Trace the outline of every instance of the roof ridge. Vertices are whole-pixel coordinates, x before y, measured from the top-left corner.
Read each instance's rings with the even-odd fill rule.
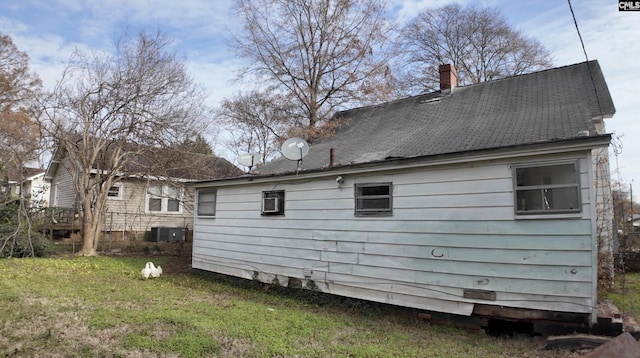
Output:
[[[454,87],[452,91],[443,92],[439,90],[417,94],[395,99],[388,101],[351,108],[335,112],[331,119],[338,117],[339,115],[357,111],[367,109],[390,105],[396,103],[415,99],[419,97],[427,96],[431,96],[434,98],[442,98],[456,92],[457,89],[468,88],[475,87],[517,78],[549,72],[587,64],[588,63],[598,63],[597,59],[592,59],[594,60],[585,61],[572,64],[544,69],[537,71],[502,77],[497,79],[461,86]],[[424,99],[429,101],[430,98]]]
[[[548,72],[561,70],[572,67],[577,67],[581,65],[584,65],[588,63],[599,63],[596,59],[588,61],[585,61],[577,63],[544,69],[537,71],[519,74],[498,78],[493,80],[485,81],[477,83],[459,87],[457,88],[463,88],[481,85],[484,84],[492,83],[524,77],[543,73]]]

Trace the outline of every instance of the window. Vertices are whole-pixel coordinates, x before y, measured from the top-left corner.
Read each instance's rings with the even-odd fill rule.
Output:
[[[147,196],[147,212],[181,213],[182,209],[181,202],[181,190],[182,189],[167,185],[152,185],[148,187]]]
[[[356,184],[355,189],[355,216],[388,216],[392,214],[392,183],[369,183],[365,184]]]
[[[153,186],[150,186],[148,192],[149,199],[148,200],[148,211],[153,212],[160,212],[162,209],[162,186],[157,185]]]
[[[107,195],[109,199],[122,199],[123,195],[123,188],[121,184],[114,184],[114,185],[110,187],[108,192]]]
[[[216,202],[217,192],[214,190],[199,190],[197,198],[197,216],[215,216]]]
[[[545,214],[581,212],[579,176],[577,161],[568,163],[555,163],[532,166],[519,165],[514,167],[515,187],[515,202],[516,214]]]
[[[179,212],[180,210],[180,192],[177,188],[169,186],[166,186],[165,189],[166,189],[167,201],[167,211],[170,212]]]
[[[53,202],[53,207],[57,207],[59,205],[60,199],[60,189],[59,184],[56,183],[54,186],[53,191],[54,189]]]
[[[262,207],[261,214],[266,216],[267,215],[284,215],[285,201],[285,193],[283,189],[279,191],[264,191],[262,194]]]

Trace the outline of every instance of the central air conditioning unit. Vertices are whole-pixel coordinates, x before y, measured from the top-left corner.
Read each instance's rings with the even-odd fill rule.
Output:
[[[262,211],[265,213],[275,213],[279,211],[279,198],[277,197],[266,197],[264,198],[263,199],[263,204]]]
[[[163,227],[151,227],[151,241],[156,242],[181,242],[186,240],[187,228]]]

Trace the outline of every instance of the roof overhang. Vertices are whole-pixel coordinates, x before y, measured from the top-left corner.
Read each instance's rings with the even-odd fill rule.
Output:
[[[61,147],[56,147],[53,153],[45,171],[43,180],[46,182],[50,182],[53,178],[60,164],[61,151]]]
[[[427,167],[503,159],[586,151],[609,146],[611,139],[611,133],[601,135],[582,137],[565,140],[550,141],[529,144],[469,151],[407,158],[390,158],[383,160],[357,164],[345,165],[309,170],[303,170],[298,173],[290,172],[276,174],[260,175],[245,174],[241,176],[194,182],[191,185],[197,188],[231,186],[297,180],[305,180],[330,176],[378,172]]]
[[[43,172],[38,173],[30,176],[26,178],[26,181],[31,181],[35,180],[40,177],[43,177],[45,174],[44,170]]]

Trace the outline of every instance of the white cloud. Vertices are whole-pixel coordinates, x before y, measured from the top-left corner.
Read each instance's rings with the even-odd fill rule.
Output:
[[[189,62],[188,69],[198,83],[204,84],[209,94],[210,104],[215,106],[225,98],[231,97],[241,91],[246,91],[250,90],[250,84],[244,83],[234,80],[235,72],[240,66],[239,60],[231,60],[218,63],[194,62]]]

